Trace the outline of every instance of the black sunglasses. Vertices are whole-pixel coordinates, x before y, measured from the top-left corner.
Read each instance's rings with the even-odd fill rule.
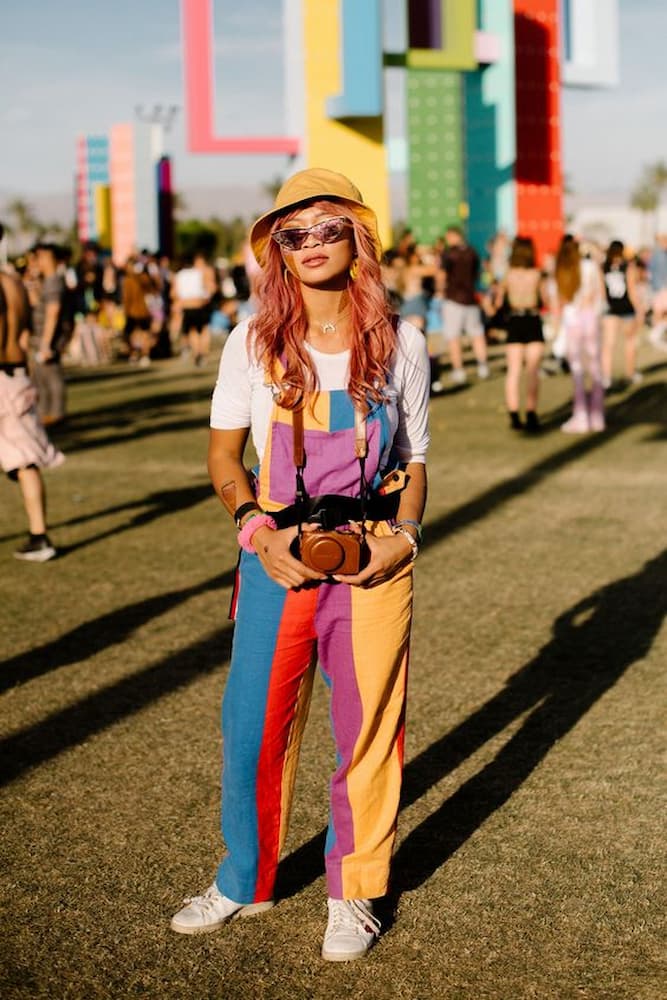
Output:
[[[271,234],[273,239],[284,249],[292,252],[302,249],[311,233],[319,243],[333,243],[343,238],[344,230],[352,225],[345,217],[336,217],[331,219],[326,219],[308,228],[289,228],[277,230]]]

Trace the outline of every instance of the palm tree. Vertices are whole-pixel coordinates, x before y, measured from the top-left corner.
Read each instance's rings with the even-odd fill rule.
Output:
[[[630,202],[631,207],[635,208],[641,212],[648,223],[647,217],[652,215],[652,231],[649,235],[650,240],[654,239],[658,228],[658,213],[664,190],[667,189],[667,164],[663,161],[659,161],[653,164],[645,166],[638,182],[631,193]]]
[[[631,207],[636,209],[642,213],[643,219],[642,225],[643,235],[650,216],[656,213],[659,203],[658,195],[655,188],[645,180],[639,182],[632,191],[630,202]],[[655,234],[655,223],[653,229]]]
[[[11,220],[6,227],[8,234],[14,238],[19,245],[19,249],[23,250],[39,232],[40,224],[30,204],[21,198],[15,198],[7,204],[6,209],[7,216]]]
[[[187,202],[185,197],[182,192],[174,191],[172,194],[172,212],[175,217],[183,217],[185,212],[187,211]]]
[[[661,196],[663,188],[667,188],[667,164],[663,161],[659,161],[650,167],[650,171],[655,185]]]

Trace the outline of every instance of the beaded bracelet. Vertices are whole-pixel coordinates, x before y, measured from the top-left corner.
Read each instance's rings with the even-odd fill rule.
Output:
[[[265,525],[273,530],[278,529],[275,521],[269,514],[259,513],[258,515],[250,517],[245,523],[239,532],[237,537],[239,546],[245,551],[251,553],[255,553],[256,551],[252,543],[252,539],[256,531]]]
[[[392,534],[396,535],[399,534],[406,538],[409,542],[412,550],[411,557],[411,562],[415,561],[419,553],[419,544],[413,535],[406,528],[399,524],[392,527]]]
[[[418,544],[421,544],[423,535],[423,529],[421,523],[415,520],[406,518],[398,520],[393,525],[397,527],[402,526],[410,526],[415,528]]]

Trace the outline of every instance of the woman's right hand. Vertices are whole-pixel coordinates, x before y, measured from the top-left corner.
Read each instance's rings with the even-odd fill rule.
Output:
[[[291,553],[291,546],[298,532],[297,526],[277,530],[263,525],[252,536],[252,543],[263,567],[269,577],[286,589],[297,588],[310,581],[322,581],[327,579],[326,575],[318,572],[307,567]]]

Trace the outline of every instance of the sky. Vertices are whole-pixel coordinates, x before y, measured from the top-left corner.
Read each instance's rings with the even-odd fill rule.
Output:
[[[184,126],[179,0],[33,0],[28,4],[0,0],[3,15],[0,45],[0,194],[24,197],[69,192],[73,187],[76,136],[106,132],[112,124],[151,113],[155,106],[178,106],[166,147],[173,157],[177,190],[233,184],[264,184],[290,171],[283,156],[195,155],[187,153]],[[667,0],[620,0],[621,83],[617,89],[563,90],[562,113],[564,162],[569,185],[578,195],[593,196],[630,191],[645,164],[667,158],[667,54]],[[280,134],[284,129],[281,0],[215,0],[217,134]]]

